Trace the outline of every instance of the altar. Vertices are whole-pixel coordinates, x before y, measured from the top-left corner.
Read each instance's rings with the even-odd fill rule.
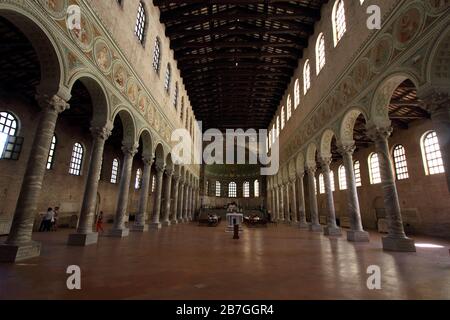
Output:
[[[226,232],[233,232],[234,230],[234,226],[235,224],[239,225],[239,230],[240,232],[244,230],[242,228],[243,218],[243,214],[234,212],[232,213],[228,213],[226,214],[227,224]]]

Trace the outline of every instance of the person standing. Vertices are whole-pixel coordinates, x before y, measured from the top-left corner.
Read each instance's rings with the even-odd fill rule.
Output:
[[[54,211],[54,215],[51,225],[51,230],[53,231],[57,231],[57,225],[59,214],[59,207],[55,207]]]
[[[104,232],[103,227],[103,211],[100,211],[100,212],[97,219],[96,228],[96,230],[97,234],[101,229],[102,234]]]
[[[50,206],[47,211],[43,218],[43,220],[41,224],[41,227],[39,231],[49,231],[51,230],[52,222],[54,219],[54,212],[52,208]]]

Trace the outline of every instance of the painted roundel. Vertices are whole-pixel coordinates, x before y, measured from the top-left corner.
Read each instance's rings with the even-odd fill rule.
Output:
[[[370,62],[373,67],[375,72],[381,71],[388,63],[390,61],[393,49],[392,39],[387,35],[378,40],[378,41],[370,51]]]
[[[136,104],[138,100],[139,90],[139,89],[134,79],[131,78],[128,82],[127,89],[127,96],[129,100],[132,104]]]
[[[369,78],[370,68],[369,63],[367,59],[361,59],[357,64],[353,70],[353,76],[354,82],[357,88],[363,88],[366,84],[366,83]]]
[[[398,47],[402,48],[409,44],[417,35],[422,24],[423,17],[421,11],[415,7],[408,10],[404,13],[396,20],[394,27],[394,36],[396,43]]]
[[[109,72],[111,68],[112,64],[112,55],[110,50],[106,43],[103,40],[99,39],[101,40],[97,40],[94,46],[94,54],[96,63],[100,69],[101,70],[105,73]]]
[[[84,50],[87,51],[91,49],[93,40],[93,31],[92,27],[90,23],[85,17],[82,13],[81,15],[79,27],[75,27],[70,30],[70,33],[79,47]]]
[[[121,62],[118,62],[114,64],[113,71],[113,76],[115,85],[116,85],[119,89],[124,90],[126,86],[126,82],[128,77],[128,74]]]
[[[143,94],[139,98],[138,104],[138,108],[141,114],[145,114],[146,110],[147,110],[148,100],[147,96]]]
[[[41,4],[50,15],[57,19],[61,19],[65,17],[67,12],[67,0],[40,0]]]

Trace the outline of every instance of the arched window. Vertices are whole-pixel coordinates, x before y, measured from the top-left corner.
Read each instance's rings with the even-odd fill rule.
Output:
[[[175,87],[175,91],[174,96],[173,105],[175,109],[176,111],[178,106],[178,101],[179,91],[178,82],[176,82]]]
[[[8,136],[16,136],[18,125],[16,118],[10,113],[6,112],[0,112],[0,158],[1,158],[5,149],[5,145],[6,145],[8,140]]]
[[[285,110],[284,106],[282,106],[281,111],[281,128],[283,131],[285,124]]]
[[[243,187],[243,197],[245,198],[249,198],[250,196],[250,186],[249,182],[244,182]]]
[[[276,136],[278,139],[280,132],[280,118],[281,117],[277,116],[276,123]]]
[[[334,173],[331,169],[330,174],[330,179],[331,189],[333,193],[335,190],[335,182],[334,177]]]
[[[170,91],[171,73],[171,65],[169,64],[167,64],[167,67],[165,77],[164,88],[167,93],[171,92]]]
[[[80,176],[81,174],[81,169],[83,158],[84,151],[83,146],[79,143],[78,142],[74,144],[70,163],[69,174],[74,175]]]
[[[408,179],[409,177],[407,164],[406,157],[406,153],[405,149],[402,145],[398,145],[394,147],[393,152],[393,156],[396,175],[397,179],[399,180]]]
[[[215,189],[215,193],[216,197],[220,197],[221,195],[221,183],[218,181],[216,181]]]
[[[116,157],[115,159],[113,159],[112,167],[111,176],[110,182],[114,184],[116,184],[118,181],[119,162],[119,161]]]
[[[292,96],[288,95],[287,100],[287,120],[289,120],[291,118],[292,114],[292,102],[291,97]]]
[[[314,185],[315,195],[317,195],[317,181],[315,177],[314,178]]]
[[[319,176],[319,192],[320,194],[324,194],[325,192],[325,190],[324,177],[322,173]]]
[[[159,38],[156,38],[154,46],[153,59],[153,67],[156,72],[159,73],[160,67],[161,50],[160,46],[160,42]]]
[[[369,157],[369,167],[370,183],[372,184],[376,184],[381,183],[380,169],[379,164],[378,154],[376,153],[371,153]]]
[[[360,163],[357,159],[357,161],[355,161],[353,166],[354,168],[355,181],[356,187],[358,187],[362,186],[361,176],[360,167]]]
[[[295,108],[296,110],[300,103],[300,86],[299,79],[296,79],[294,87],[294,110]]]
[[[234,182],[230,182],[228,185],[228,197],[231,198],[236,198],[237,196],[237,192],[236,183]]]
[[[340,40],[341,40],[347,29],[346,22],[346,17],[345,12],[344,1],[342,0],[337,0],[335,3],[333,10],[332,19],[333,26],[334,44],[336,46]]]
[[[304,65],[303,73],[304,85],[304,94],[306,94],[307,93],[311,86],[311,75],[310,64],[309,60],[307,60]]]
[[[154,192],[156,187],[156,177],[154,174],[152,177],[152,181],[151,192]]]
[[[144,42],[145,35],[146,19],[146,14],[144,5],[142,1],[139,4],[136,22],[135,30],[135,34],[138,38],[141,44],[145,43]]]
[[[442,156],[438,139],[437,135],[435,131],[429,131],[422,136],[421,142],[422,154],[425,170],[426,175],[430,175],[444,173],[445,171],[443,164]]]
[[[142,171],[141,169],[137,169],[136,173],[135,182],[135,189],[139,189],[141,188],[142,176]]]
[[[325,50],[325,38],[323,33],[321,33],[318,37],[316,44],[316,74],[318,75],[322,69],[325,65],[326,61]]]
[[[184,113],[184,97],[182,97],[181,102],[180,116],[180,120],[183,121]]]
[[[339,178],[339,189],[342,190],[346,190],[347,188],[346,173],[344,165],[341,165],[339,168],[338,172]]]
[[[260,195],[259,180],[255,180],[254,183],[254,197],[259,197]]]
[[[57,140],[55,135],[53,135],[51,144],[47,160],[46,170],[50,170],[53,168],[55,151],[56,145]]]

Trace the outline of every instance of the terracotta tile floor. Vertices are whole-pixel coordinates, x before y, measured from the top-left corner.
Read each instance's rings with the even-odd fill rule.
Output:
[[[85,248],[65,246],[68,230],[55,233],[35,234],[35,239],[43,242],[42,256],[17,264],[0,264],[0,299],[208,299],[433,299],[450,299],[450,241],[416,237],[416,243],[442,244],[443,248],[418,248],[417,253],[387,253],[382,251],[380,235],[371,233],[371,244],[356,244],[347,242],[344,238],[329,238],[287,226],[272,226],[267,229],[246,229],[239,240],[232,240],[232,235],[224,232],[223,222],[218,228],[199,227],[194,224],[176,226],[143,234],[132,233],[129,238],[121,239],[101,237],[97,245]],[[80,265],[82,272],[82,291],[70,291],[66,289],[66,267],[73,264]],[[379,265],[382,273],[382,290],[368,290],[366,286],[367,275],[366,270],[369,265]]]

